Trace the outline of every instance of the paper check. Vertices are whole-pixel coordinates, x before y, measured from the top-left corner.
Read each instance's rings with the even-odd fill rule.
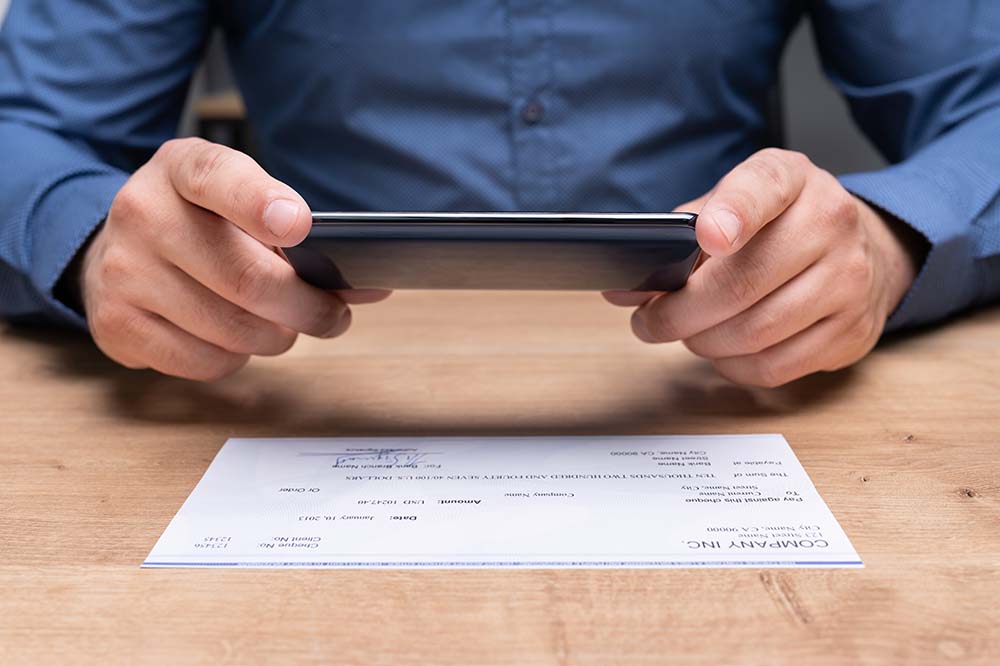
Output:
[[[231,439],[225,444],[143,564],[148,567],[860,567],[863,563],[781,435],[713,436],[437,438]]]

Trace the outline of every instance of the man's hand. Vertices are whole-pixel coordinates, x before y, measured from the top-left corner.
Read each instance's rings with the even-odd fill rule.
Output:
[[[345,301],[368,302],[384,297],[385,293],[327,292],[303,283],[277,249],[303,241],[311,226],[310,210],[303,199],[286,185],[270,177],[248,155],[197,139],[170,140],[124,185],[115,198],[106,221],[84,254],[80,275],[82,302],[95,343],[111,358],[130,368],[152,368],[167,374],[208,381],[224,377],[242,367],[252,355],[278,355],[291,348],[299,332],[319,337],[334,337],[344,332],[350,324],[350,312]]]
[[[678,208],[698,213],[697,238],[708,257],[681,291],[665,294],[610,292],[604,296],[615,305],[640,306],[633,315],[632,328],[639,338],[648,342],[682,341],[693,352],[711,360],[720,374],[736,383],[773,387],[817,371],[840,369],[863,358],[878,341],[887,319],[914,279],[921,242],[914,233],[847,192],[831,174],[818,168],[800,153],[766,148],[736,167],[704,196]]]

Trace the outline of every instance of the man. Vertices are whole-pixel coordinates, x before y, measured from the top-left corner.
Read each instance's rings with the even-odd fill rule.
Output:
[[[648,342],[682,341],[734,382],[774,386],[813,372],[845,367],[867,354],[885,330],[928,323],[997,297],[1000,285],[1000,3],[983,1],[869,0],[676,0],[672,2],[555,0],[371,0],[345,3],[329,0],[14,0],[0,38],[0,314],[10,318],[52,317],[87,325],[100,349],[122,364],[205,381],[226,376],[255,355],[281,354],[299,333],[334,338],[350,325],[349,302],[375,299],[375,294],[322,292],[300,281],[273,248],[298,244],[310,228],[309,208],[338,210],[527,210],[656,211],[678,209],[700,212],[697,239],[710,256],[681,291],[669,294],[606,294],[613,303],[635,307],[634,333]],[[849,100],[857,122],[894,165],[879,172],[833,177],[799,154],[761,147],[765,102],[786,37],[805,12],[811,16],[827,72]],[[198,140],[172,140],[190,78],[212,26],[220,26],[258,138],[262,167],[245,155]]]

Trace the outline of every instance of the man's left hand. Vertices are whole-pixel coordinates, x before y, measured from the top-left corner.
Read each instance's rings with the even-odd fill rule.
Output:
[[[801,153],[765,148],[736,167],[707,194],[677,209],[698,212],[697,239],[708,258],[691,276],[686,286],[675,293],[608,292],[604,296],[615,305],[639,306],[631,319],[635,335],[647,342],[682,341],[693,353],[711,360],[719,373],[735,383],[773,387],[817,371],[842,369],[864,357],[876,344],[890,315],[913,282],[922,247],[916,233],[847,192],[831,174],[815,166]]]

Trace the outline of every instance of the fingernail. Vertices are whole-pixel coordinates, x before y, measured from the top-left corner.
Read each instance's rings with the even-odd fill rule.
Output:
[[[718,210],[711,217],[732,246],[735,243],[739,236],[741,229],[741,223],[738,217],[729,211],[725,210]]]
[[[285,199],[278,199],[271,202],[265,210],[263,218],[264,224],[269,232],[278,238],[282,238],[289,233],[297,221],[300,209],[300,205],[295,202]]]

